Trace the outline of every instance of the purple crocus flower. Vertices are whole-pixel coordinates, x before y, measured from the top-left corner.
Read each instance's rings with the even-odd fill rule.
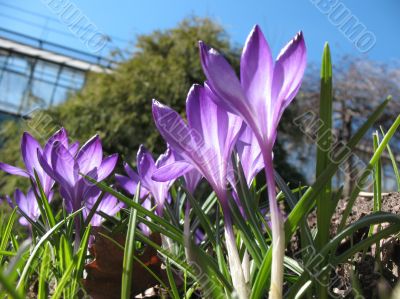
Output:
[[[23,212],[32,220],[36,222],[40,216],[40,211],[35,195],[34,191],[31,187],[25,195],[20,189],[15,189],[14,196],[15,204],[9,196],[6,197],[7,201],[11,208],[15,208],[16,205]],[[30,222],[23,216],[19,218],[19,223],[24,226],[30,226]]]
[[[120,202],[117,198],[109,194],[105,194],[98,206],[96,211],[100,211],[110,216],[114,216],[116,214],[124,207],[124,203]],[[86,218],[95,204],[97,200],[101,193],[99,189],[99,193],[97,195],[90,198],[85,201],[85,208],[83,211],[84,220]],[[96,212],[90,222],[91,226],[100,226],[105,219]]]
[[[162,182],[155,181],[152,177],[156,170],[164,165],[171,164],[175,159],[171,152],[170,148],[155,161],[154,160],[150,152],[142,145],[141,145],[137,154],[137,167],[138,173],[131,169],[128,164],[124,163],[125,170],[128,176],[116,175],[116,181],[123,189],[131,195],[135,194],[138,182],[141,182],[140,198],[143,199],[149,194],[153,197],[157,205],[156,207],[156,211],[159,216],[162,216],[164,208],[164,204],[168,197],[168,191],[175,179],[173,179]]]
[[[159,169],[153,177],[157,180],[162,181],[182,176],[192,170],[196,170],[208,180],[219,198],[224,209],[228,211],[227,193],[228,173],[232,151],[236,141],[242,123],[240,119],[234,115],[227,112],[223,109],[218,108],[211,99],[213,95],[207,87],[203,87],[199,85],[194,85],[189,92],[187,100],[186,108],[188,123],[187,125],[177,112],[153,99],[153,116],[158,129],[173,151],[179,155],[180,159]]]
[[[200,42],[200,53],[202,65],[210,87],[216,95],[215,100],[218,105],[240,116],[253,131],[260,147],[265,166],[271,215],[273,244],[272,273],[270,293],[270,298],[281,298],[283,281],[283,260],[285,243],[284,239],[283,220],[276,201],[275,182],[273,174],[272,162],[273,158],[272,149],[276,139],[278,123],[285,109],[294,98],[300,87],[306,64],[306,49],[302,32],[298,33],[282,50],[274,63],[267,41],[259,27],[255,26],[249,35],[242,53],[240,67],[240,82],[232,68],[224,58],[215,50],[206,46],[203,42]]]
[[[111,155],[103,159],[103,152],[100,138],[96,135],[89,140],[76,154],[59,141],[54,142],[50,155],[50,159],[46,159],[45,155],[38,154],[40,164],[49,176],[50,175],[60,186],[60,194],[65,200],[67,212],[72,212],[77,210],[82,207],[83,203],[88,199],[96,195],[99,191],[97,187],[89,183],[82,175],[86,175],[94,179],[99,182],[108,177],[114,169],[118,158],[117,154]]]
[[[186,105],[188,124],[186,124],[177,112],[153,99],[153,116],[157,127],[162,136],[174,151],[180,155],[183,159],[160,168],[153,177],[161,182],[181,176],[194,169],[198,171],[210,184],[214,190],[220,202],[224,213],[225,225],[225,235],[227,243],[229,261],[234,285],[241,298],[247,298],[248,292],[243,276],[240,259],[236,246],[228,200],[227,189],[232,151],[237,139],[242,122],[238,117],[217,106],[212,99],[214,95],[206,86],[194,85],[189,92]]]
[[[47,142],[43,150],[37,140],[28,133],[24,132],[21,142],[21,148],[22,158],[25,165],[25,169],[20,168],[3,163],[0,163],[0,169],[10,174],[26,177],[35,181],[34,169],[36,170],[38,177],[46,195],[49,197],[51,189],[54,184],[54,180],[44,171],[38,159],[38,151],[48,163],[50,160],[50,154],[55,142],[58,142],[62,144],[72,152],[76,151],[78,144],[68,145],[68,136],[66,131],[63,127],[53,135]]]

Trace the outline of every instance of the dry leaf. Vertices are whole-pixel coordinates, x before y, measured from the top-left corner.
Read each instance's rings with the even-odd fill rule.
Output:
[[[90,251],[94,257],[93,261],[85,265],[85,269],[87,272],[87,277],[83,280],[83,284],[86,291],[93,299],[118,299],[121,295],[122,267],[123,263],[123,250],[112,241],[100,234],[105,234],[110,237],[116,242],[123,246],[125,242],[125,237],[121,234],[107,235],[103,229],[93,230],[95,238],[95,243],[91,246]],[[132,285],[132,296],[139,294],[152,287],[158,284],[157,280],[138,262],[135,261],[133,266]],[[142,253],[137,255],[139,259],[159,277],[162,271],[161,266],[161,261],[158,256],[156,250],[148,245]],[[151,234],[150,239],[160,245],[161,243],[161,238],[159,234]]]

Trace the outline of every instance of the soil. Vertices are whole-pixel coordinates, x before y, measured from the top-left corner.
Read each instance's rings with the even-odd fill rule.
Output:
[[[335,282],[330,289],[331,296],[334,298],[363,298],[367,299],[378,298],[389,298],[392,290],[399,281],[400,268],[400,242],[396,235],[384,240],[380,242],[380,254],[376,254],[376,246],[371,246],[368,250],[353,257],[353,259],[347,263],[339,265],[332,271],[331,276],[335,277]],[[373,212],[373,197],[369,195],[367,196],[361,196],[357,198],[347,223],[352,223]],[[382,211],[388,212],[396,214],[400,214],[400,193],[388,193],[382,197]],[[366,227],[353,234],[351,238],[343,241],[338,248],[336,254],[339,254],[358,242],[367,237],[369,228]],[[335,236],[344,210],[348,201],[343,199],[338,202],[337,208],[332,218],[330,233],[331,237]],[[316,224],[316,212],[309,214],[308,223],[311,228],[315,228]],[[294,236],[290,250],[294,253],[299,250],[298,236]],[[380,258],[381,263],[377,263]],[[357,284],[357,288],[353,287]]]

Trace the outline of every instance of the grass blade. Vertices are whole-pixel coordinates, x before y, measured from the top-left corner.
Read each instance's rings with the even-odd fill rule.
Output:
[[[387,146],[387,150],[392,164],[393,169],[396,179],[397,187],[397,191],[400,192],[400,175],[399,170],[397,164],[396,158],[392,151],[390,146],[388,142]],[[382,127],[381,128],[382,135],[385,135],[385,133]]]
[[[121,289],[121,299],[129,299],[131,296],[132,272],[133,270],[133,257],[135,253],[135,239],[137,216],[137,210],[131,207],[127,234],[125,244],[123,262],[122,282]],[[140,186],[139,182],[134,199],[135,203],[139,203]]]

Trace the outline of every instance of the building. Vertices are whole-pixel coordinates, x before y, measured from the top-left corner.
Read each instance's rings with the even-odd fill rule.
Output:
[[[69,94],[80,90],[84,85],[88,72],[111,72],[116,63],[111,60],[63,46],[48,42],[6,29],[0,28],[0,122],[14,117],[29,117],[30,112],[40,109],[47,108],[65,101]]]

